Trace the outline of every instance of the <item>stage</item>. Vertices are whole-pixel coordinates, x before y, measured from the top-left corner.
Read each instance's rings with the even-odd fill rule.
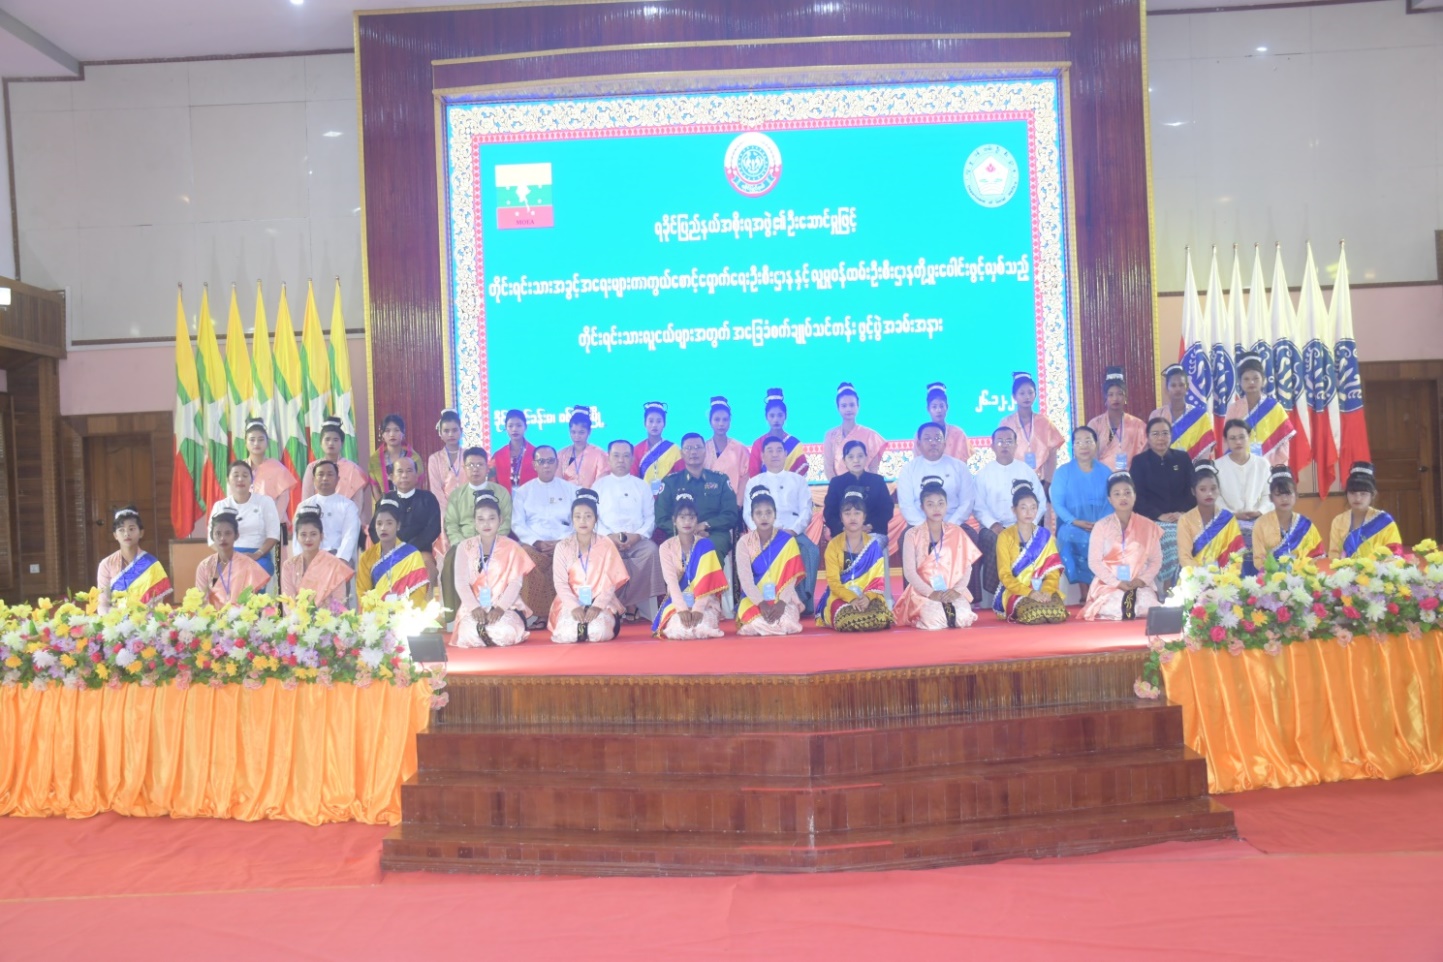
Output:
[[[975,625],[964,630],[930,632],[912,628],[895,628],[887,632],[846,634],[815,626],[809,618],[802,634],[783,637],[745,637],[732,634],[718,640],[670,641],[652,639],[649,624],[626,624],[615,641],[590,644],[554,644],[545,629],[533,632],[527,642],[510,648],[447,648],[451,675],[527,676],[758,675],[809,675],[831,672],[876,671],[1144,651],[1146,647],[1143,622],[1084,622],[1074,607],[1071,620],[1059,626],[1025,626],[1003,622],[990,611],[980,613]]]

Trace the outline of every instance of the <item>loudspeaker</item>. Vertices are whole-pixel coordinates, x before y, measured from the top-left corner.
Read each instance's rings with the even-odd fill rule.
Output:
[[[410,655],[413,661],[420,663],[445,663],[448,659],[444,636],[438,632],[424,632],[407,639]]]
[[[1184,617],[1184,610],[1180,607],[1159,606],[1149,609],[1147,616],[1146,629],[1147,636],[1160,636],[1179,635],[1183,633]]]

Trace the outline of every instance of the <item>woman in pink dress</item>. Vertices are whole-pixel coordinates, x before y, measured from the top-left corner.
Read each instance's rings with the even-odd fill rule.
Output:
[[[281,567],[281,595],[290,598],[296,598],[302,590],[310,590],[314,595],[316,605],[322,607],[345,607],[348,601],[348,587],[354,575],[354,569],[330,553],[320,549],[323,536],[322,518],[319,510],[308,505],[299,510],[294,519],[293,526],[296,540],[301,549],[300,553],[287,559]]]
[[[1106,410],[1088,423],[1098,437],[1097,461],[1107,470],[1124,471],[1129,469],[1132,458],[1147,448],[1146,422],[1126,412],[1127,394],[1122,367],[1112,366],[1106,369],[1105,382],[1105,396]]]
[[[750,450],[740,442],[728,436],[732,415],[730,404],[724,396],[713,396],[711,400],[709,419],[713,434],[706,444],[703,468],[715,471],[728,477],[736,495],[739,507],[743,505],[747,482],[750,476]]]
[[[1162,568],[1162,533],[1157,524],[1134,512],[1136,493],[1131,476],[1126,472],[1115,472],[1108,480],[1108,500],[1114,511],[1096,522],[1091,533],[1089,547],[1089,566],[1094,576],[1082,613],[1083,620],[1129,620],[1143,616],[1160,602],[1153,585]]]
[[[350,499],[356,505],[362,532],[366,531],[372,519],[373,507],[373,489],[367,473],[359,464],[343,456],[346,434],[341,417],[328,417],[323,424],[320,435],[322,458],[336,464],[338,476],[336,492]],[[301,500],[307,500],[316,494],[314,479],[314,469],[318,460],[308,465],[301,479]]]
[[[880,468],[885,442],[880,433],[856,423],[859,406],[858,394],[851,382],[843,382],[837,387],[836,404],[842,423],[826,432],[823,442],[823,466],[828,480],[848,472],[843,456],[844,445],[851,440],[858,440],[866,446],[868,457],[865,470],[876,474]]]
[[[749,477],[755,477],[764,471],[762,455],[764,445],[768,438],[775,437],[782,441],[784,450],[783,470],[797,473],[804,477],[808,475],[810,466],[799,439],[787,433],[785,427],[788,415],[788,411],[781,388],[769,388],[766,394],[764,414],[769,430],[753,442],[750,450],[748,463]]]
[[[569,432],[573,443],[558,451],[560,478],[582,488],[592,488],[597,479],[610,473],[609,461],[605,452],[599,447],[588,443],[592,428],[591,407],[584,405],[576,405],[570,417]]]
[[[246,424],[245,441],[247,452],[247,463],[251,466],[253,478],[251,488],[252,493],[269,497],[275,502],[277,513],[283,521],[289,519],[292,502],[292,489],[299,485],[296,476],[280,461],[268,456],[269,440],[264,420],[250,419]]]
[[[476,496],[474,517],[477,534],[457,544],[454,566],[455,589],[459,600],[456,616],[456,628],[452,643],[458,647],[509,646],[521,643],[529,637],[524,623],[533,614],[521,599],[523,578],[534,569],[534,563],[517,542],[500,535],[500,500],[489,490],[483,490]]]
[[[210,518],[210,540],[216,551],[198,564],[195,575],[195,585],[206,593],[206,602],[217,608],[238,603],[246,589],[261,593],[268,586],[271,576],[258,564],[245,554],[236,552],[234,546],[238,535],[239,519],[234,513],[221,511]]]
[[[1037,398],[1036,383],[1028,372],[1014,372],[1012,391],[1016,410],[1001,420],[1000,426],[1012,428],[1017,436],[1017,456],[1036,472],[1041,480],[1049,486],[1057,466],[1057,453],[1067,440],[1044,414],[1033,412],[1033,406]]]
[[[939,381],[927,384],[926,405],[930,419],[943,429],[944,435],[943,453],[966,463],[970,459],[971,453],[970,443],[965,432],[961,428],[948,424],[946,419],[949,411],[949,400],[945,383]],[[920,442],[914,440],[913,455],[920,456]]]
[[[453,491],[465,482],[463,466],[463,449],[461,444],[462,426],[458,411],[447,409],[442,411],[436,426],[436,431],[443,445],[442,449],[432,454],[427,461],[427,477],[429,488],[443,507]]]
[[[929,630],[970,627],[978,618],[971,607],[972,596],[967,587],[973,565],[981,558],[981,552],[959,526],[947,522],[948,502],[942,478],[928,476],[921,484],[921,504],[926,520],[906,533],[903,539],[902,564],[906,587],[895,608],[897,623]]]
[[[576,494],[572,507],[573,534],[555,544],[553,560],[553,577],[556,594],[548,615],[548,626],[553,643],[567,643],[605,641],[614,638],[625,610],[615,592],[630,579],[615,543],[595,532],[599,501],[595,490],[581,489]]]
[[[667,592],[666,602],[658,612],[653,623],[653,636],[673,640],[694,640],[723,637],[725,633],[718,627],[722,614],[721,595],[729,587],[712,540],[695,534],[698,521],[695,498],[687,492],[679,492],[675,498],[672,517],[676,535],[662,543],[658,553]]]

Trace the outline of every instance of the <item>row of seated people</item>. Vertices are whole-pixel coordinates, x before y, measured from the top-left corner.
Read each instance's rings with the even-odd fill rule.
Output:
[[[461,645],[508,645],[525,640],[532,609],[524,598],[527,580],[538,573],[552,584],[546,622],[554,642],[597,641],[614,638],[627,611],[620,598],[631,577],[616,542],[599,531],[602,498],[594,489],[579,489],[568,506],[572,532],[555,544],[548,570],[539,568],[529,550],[501,534],[502,502],[496,491],[484,488],[473,498],[472,535],[458,542],[449,578],[457,600],[455,642]],[[951,522],[945,480],[928,475],[918,488],[925,519],[903,539],[904,593],[892,606],[882,541],[866,530],[867,491],[854,485],[843,493],[839,534],[826,545],[824,593],[817,611],[818,623],[842,631],[880,630],[899,622],[927,629],[964,628],[974,623],[972,574],[982,555],[968,529]],[[1158,603],[1157,579],[1162,569],[1162,528],[1136,512],[1137,488],[1128,472],[1110,472],[1105,485],[1109,512],[1093,523],[1088,546],[1089,587],[1082,617],[1101,620],[1137,618]],[[791,634],[800,631],[805,601],[798,591],[808,573],[794,533],[777,528],[778,504],[760,484],[749,493],[752,528],[736,544],[741,602],[735,612],[739,634]],[[720,636],[727,582],[721,556],[690,492],[677,492],[672,509],[676,532],[658,550],[665,590],[652,629],[658,637],[684,639]],[[997,591],[992,606],[999,616],[1026,624],[1055,623],[1068,617],[1058,588],[1063,564],[1051,532],[1037,522],[1042,500],[1028,482],[1017,481],[1011,499],[1017,520],[998,537]],[[376,510],[377,544],[354,574],[360,596],[428,598],[435,584],[423,552],[399,538],[404,516],[401,497],[387,495]],[[1206,462],[1194,466],[1192,488],[1198,504],[1181,518],[1184,564],[1236,564],[1243,552],[1242,535],[1233,514],[1217,506],[1216,469]],[[307,505],[294,519],[299,552],[282,566],[281,592],[290,596],[308,588],[324,603],[344,606],[353,570],[322,545],[326,527],[319,510]],[[157,600],[165,576],[156,560],[140,550],[140,516],[124,510],[113,524],[120,550],[102,562],[97,577],[102,609],[118,594],[140,604]],[[1370,506],[1376,491],[1370,465],[1357,464],[1346,482],[1349,509],[1334,520],[1330,536],[1333,556],[1357,554],[1378,545],[1401,550],[1393,519]],[[200,563],[195,578],[217,605],[233,602],[246,590],[265,590],[271,578],[259,564],[234,549],[239,519],[221,511],[210,525],[217,552]],[[1268,552],[1277,557],[1321,555],[1321,538],[1307,518],[1292,512],[1297,488],[1281,467],[1272,478],[1273,524],[1259,524],[1252,553],[1259,566]]]

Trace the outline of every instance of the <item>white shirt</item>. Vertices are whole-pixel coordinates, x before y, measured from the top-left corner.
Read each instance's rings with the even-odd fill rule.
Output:
[[[356,563],[360,525],[359,513],[354,502],[349,498],[338,493],[327,496],[316,494],[297,505],[298,514],[302,505],[319,507],[322,524],[322,536],[321,549],[331,553],[354,568]],[[292,556],[299,555],[302,551],[299,540],[292,538]]]
[[[956,524],[964,523],[972,513],[977,496],[973,474],[964,462],[944,454],[936,461],[929,461],[917,454],[905,464],[899,475],[896,488],[898,505],[909,526],[918,526],[926,521],[921,505],[920,488],[924,478],[934,475],[942,479],[948,503],[947,521]]]
[[[618,477],[611,472],[595,480],[594,487],[599,499],[599,513],[597,532],[604,536],[623,533],[636,534],[643,538],[650,538],[655,528],[654,498],[649,484],[640,478],[630,474]]]
[[[1218,472],[1219,500],[1223,507],[1234,513],[1245,511],[1267,512],[1273,509],[1269,490],[1271,465],[1265,458],[1251,454],[1246,463],[1240,466],[1228,455],[1213,462]]]
[[[990,527],[997,522],[1009,526],[1016,523],[1016,516],[1012,504],[1013,482],[1020,479],[1028,482],[1037,497],[1039,507],[1038,520],[1039,525],[1047,509],[1047,499],[1042,485],[1035,471],[1022,460],[1015,458],[1010,464],[1003,465],[994,460],[983,467],[976,477],[977,498],[976,517],[983,527]]]
[[[763,486],[776,502],[776,513],[775,528],[800,535],[805,533],[814,509],[814,505],[806,479],[795,471],[772,472],[765,471],[749,479],[743,498],[745,523],[749,530],[756,530],[752,520],[751,491]]]
[[[236,514],[238,518],[238,533],[234,548],[246,551],[255,551],[266,541],[280,539],[280,520],[274,500],[270,497],[252,492],[244,504],[238,503],[228,496],[216,502],[209,513],[212,520],[217,513],[228,512]],[[213,544],[207,532],[208,543]]]
[[[542,483],[539,478],[530,480],[513,492],[512,519],[512,533],[524,544],[533,545],[538,541],[558,541],[570,536],[573,532],[571,521],[571,507],[579,487],[556,476],[551,482]]]

